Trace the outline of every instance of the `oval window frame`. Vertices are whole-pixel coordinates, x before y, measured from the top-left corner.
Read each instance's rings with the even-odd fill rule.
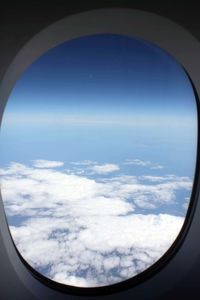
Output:
[[[199,131],[199,106],[198,95],[200,95],[200,87],[198,84],[198,79],[200,72],[200,46],[198,41],[187,31],[180,26],[167,19],[151,13],[130,9],[116,9],[101,9],[84,12],[69,16],[49,26],[32,38],[19,52],[14,60],[9,67],[0,85],[0,99],[2,104],[0,108],[0,113],[1,119],[3,114],[5,105],[11,91],[17,80],[26,69],[41,55],[50,49],[66,41],[86,35],[102,33],[106,33],[126,35],[146,40],[154,44],[168,52],[182,65],[191,81],[196,95],[198,115],[198,133]],[[194,241],[192,237],[191,225],[197,229],[199,225],[197,218],[200,209],[200,204],[197,200],[197,191],[199,188],[199,157],[198,153],[199,145],[198,141],[196,169],[192,194],[188,211],[183,227],[176,240],[164,256],[148,269],[134,277],[123,282],[104,287],[86,288],[72,287],[57,283],[43,276],[32,268],[29,265],[21,256],[12,240],[4,211],[2,200],[0,202],[0,214],[3,215],[0,222],[0,228],[6,247],[9,257],[16,272],[32,293],[38,296],[39,289],[34,289],[33,286],[39,284],[38,287],[45,289],[49,288],[48,293],[55,290],[70,294],[83,295],[94,295],[107,294],[107,297],[114,292],[123,292],[125,297],[129,296],[131,291],[137,296],[141,293],[141,289],[145,289],[147,293],[154,293],[157,297],[159,293],[155,286],[163,286],[162,292],[164,292],[177,282],[193,264],[188,260],[186,265],[184,256],[192,251],[191,255],[187,255],[194,262],[200,252],[200,244],[196,246],[196,252],[192,252]],[[161,275],[167,272],[172,272],[173,276],[169,276],[168,288],[164,283],[163,279],[167,275]],[[180,277],[176,276],[175,265],[179,264]],[[180,271],[180,265],[184,267]],[[192,244],[188,245],[191,239]]]

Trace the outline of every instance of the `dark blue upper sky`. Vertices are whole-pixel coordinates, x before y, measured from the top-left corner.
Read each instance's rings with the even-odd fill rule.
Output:
[[[172,57],[162,50],[144,41],[125,36],[115,35],[95,35],[83,37],[69,41],[48,51],[30,66],[17,83],[11,96],[9,108],[10,112],[31,113],[50,113],[55,111],[78,116],[91,114],[95,115],[100,114],[112,116],[113,113],[117,116],[123,114],[133,116],[134,112],[144,115],[154,116],[158,113],[162,115],[168,115],[178,117],[180,113],[187,116],[194,112],[194,103],[191,103],[191,97],[193,93],[190,83],[182,68]]]

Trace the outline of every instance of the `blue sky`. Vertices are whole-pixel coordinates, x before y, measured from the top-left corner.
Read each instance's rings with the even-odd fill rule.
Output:
[[[98,35],[80,38],[70,41],[50,50],[32,64],[19,80],[11,96],[10,103],[10,109],[13,113],[17,112],[24,113],[36,112],[38,115],[38,109],[43,113],[52,111],[63,112],[70,116],[73,114],[80,116],[83,114],[87,117],[89,113],[97,114],[101,113],[110,117],[116,113],[120,117],[123,112],[128,116],[132,117],[134,113],[129,111],[131,107],[136,113],[141,112],[143,116],[148,106],[148,117],[158,112],[163,116],[169,114],[177,118],[179,115],[177,110],[187,115],[194,110],[191,104],[191,96],[193,93],[189,81],[180,65],[173,60],[166,52],[143,41],[123,36],[113,35]]]
[[[197,115],[195,98],[191,84],[183,69],[171,56],[161,49],[147,42],[125,36],[101,34],[72,40],[50,50],[33,63],[18,80],[9,98],[4,114],[0,135],[2,192],[11,231],[17,246],[27,261],[46,276],[56,281],[79,286],[95,286],[115,283],[131,277],[145,269],[162,256],[179,232],[184,220],[191,192],[196,160],[197,136]],[[107,232],[103,236],[100,228],[104,225],[110,228],[111,237]],[[55,257],[46,255],[50,248],[54,249]],[[74,265],[70,267],[67,262],[73,255]],[[37,251],[33,253],[30,246],[35,243]],[[125,240],[120,241],[122,227]],[[95,264],[89,257],[94,257]],[[149,259],[145,256],[147,250]],[[119,260],[123,255],[124,261]],[[160,240],[159,247],[156,240]],[[109,241],[113,240],[112,247]]]
[[[167,160],[166,163],[171,166],[176,164],[180,172],[184,164],[189,168],[191,164],[189,160],[194,158],[196,149],[196,106],[192,87],[183,69],[172,57],[162,50],[146,42],[128,37],[116,35],[97,35],[84,37],[67,42],[47,52],[31,65],[18,81],[11,94],[5,111],[1,133],[2,163],[14,160],[34,159],[42,157],[55,160],[59,156],[62,160],[95,159],[105,160],[111,156],[116,159],[125,159],[133,154],[142,159],[146,159],[146,155],[151,156],[153,160]],[[152,147],[152,152],[145,148]]]

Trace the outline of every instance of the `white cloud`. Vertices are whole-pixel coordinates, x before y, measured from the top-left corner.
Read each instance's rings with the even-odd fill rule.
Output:
[[[161,165],[159,165],[155,164],[154,166],[154,164],[150,167],[153,171],[153,169],[156,170],[162,169],[165,168]]]
[[[97,164],[96,162],[89,160],[85,160],[81,161],[71,162],[72,165],[85,166],[87,166]]]
[[[76,167],[72,167],[74,168],[70,170],[66,170],[71,174],[75,174],[78,175],[83,174],[94,175],[92,174],[102,175],[111,174],[109,173],[115,172],[120,170],[120,167],[116,164],[107,163],[105,164],[100,164],[97,162],[89,160],[85,160],[81,161],[71,162],[72,165]]]
[[[52,168],[59,167],[64,165],[64,163],[59,161],[55,161],[41,160],[34,160],[33,162],[33,166],[37,168]]]
[[[103,175],[107,174],[120,170],[119,166],[115,164],[105,164],[101,165],[95,165],[88,168],[88,170],[90,170],[92,174],[96,174]]]
[[[2,195],[7,214],[12,222],[12,216],[23,217],[18,224],[10,225],[13,238],[19,250],[28,263],[48,277],[56,281],[72,285],[88,287],[112,284],[129,278],[143,271],[160,258],[168,249],[178,234],[185,218],[166,214],[142,214],[136,213],[137,207],[152,210],[163,205],[169,205],[175,203],[177,190],[191,191],[192,183],[188,177],[180,177],[172,175],[160,176],[135,176],[119,175],[109,178],[104,178],[100,176],[97,180],[80,175],[68,173],[56,169],[29,167],[25,165],[13,162],[6,168],[0,170]]]
[[[125,160],[124,164],[127,165],[133,165],[145,167],[149,167],[150,169],[159,170],[157,169],[161,169],[165,168],[163,166],[156,163],[153,163],[149,161],[145,161],[138,159],[129,159]]]
[[[152,163],[149,161],[144,161],[137,159],[127,159],[124,163],[124,164],[131,165],[146,166],[148,166]]]
[[[101,286],[114,283],[131,277],[144,270],[151,265],[164,254],[176,237],[182,226],[184,218],[162,214],[158,215],[142,215],[118,216],[103,216],[97,217],[93,216],[77,218],[68,218],[66,213],[66,216],[61,218],[50,217],[34,218],[27,221],[18,227],[11,227],[10,229],[19,250],[27,261],[35,268],[49,268],[49,272],[44,275],[54,280],[67,284],[86,287]]]
[[[183,209],[186,210],[188,209],[190,199],[191,198],[187,197],[186,196],[185,201],[182,206],[183,206]]]

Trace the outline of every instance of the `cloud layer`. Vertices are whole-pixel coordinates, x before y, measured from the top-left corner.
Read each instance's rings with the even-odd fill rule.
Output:
[[[171,245],[181,229],[184,219],[183,217],[162,213],[157,214],[153,211],[159,207],[174,205],[176,198],[176,192],[181,190],[191,191],[192,183],[188,177],[178,177],[174,175],[160,176],[129,176],[122,174],[108,177],[101,176],[118,165],[110,164],[101,165],[86,161],[82,166],[87,168],[93,166],[104,166],[107,172],[96,172],[93,178],[71,173],[62,170],[50,169],[50,166],[55,167],[55,162],[45,161],[43,167],[36,167],[35,163],[31,167],[13,162],[6,168],[1,169],[1,185],[3,199],[10,224],[10,229],[15,242],[19,250],[28,263],[46,276],[56,281],[71,285],[87,287],[101,286],[115,283],[131,277],[141,272],[150,266],[162,256]],[[146,214],[138,213],[142,209]]]

